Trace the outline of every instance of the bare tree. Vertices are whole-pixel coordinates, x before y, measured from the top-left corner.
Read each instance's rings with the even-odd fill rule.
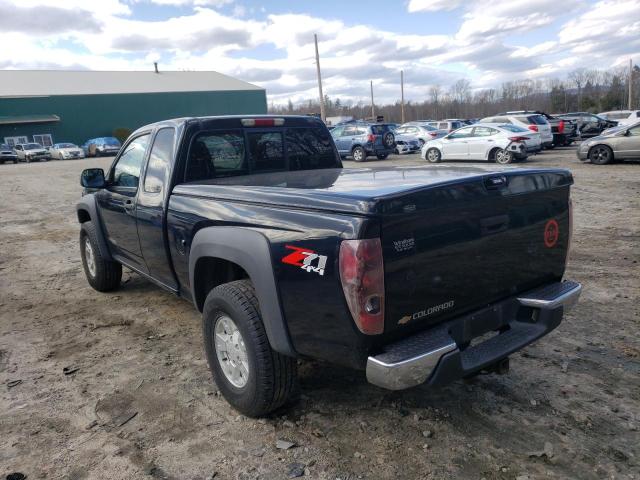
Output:
[[[581,68],[574,70],[568,74],[568,80],[573,83],[576,87],[578,91],[578,110],[582,109],[581,108],[582,100],[582,89],[586,82],[588,77],[587,70],[584,68]]]
[[[435,112],[434,113],[434,118],[438,118],[438,112],[439,102],[441,94],[441,87],[438,85],[432,85],[429,89],[429,94],[431,101],[431,102],[434,107]]]

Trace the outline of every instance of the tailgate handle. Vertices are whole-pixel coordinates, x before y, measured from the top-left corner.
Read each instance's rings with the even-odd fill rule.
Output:
[[[503,175],[499,175],[495,176],[492,176],[485,179],[484,184],[487,190],[495,190],[504,188],[508,185],[507,177]]]
[[[508,229],[509,221],[509,216],[505,214],[497,216],[485,218],[480,220],[481,234],[484,235],[489,235],[499,233],[504,231]]]

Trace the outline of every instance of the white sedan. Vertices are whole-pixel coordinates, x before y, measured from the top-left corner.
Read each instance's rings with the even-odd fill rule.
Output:
[[[70,143],[57,143],[49,148],[49,153],[53,159],[69,159],[84,158],[85,156],[84,152],[81,148],[74,144]]]
[[[517,160],[525,160],[527,156],[527,147],[526,142],[532,140],[525,132],[513,131],[512,125],[485,124],[474,124],[474,125],[461,128],[441,138],[427,142],[423,147],[421,154],[422,158],[432,163],[436,163],[442,160],[475,160],[494,161],[500,164],[507,164]]]

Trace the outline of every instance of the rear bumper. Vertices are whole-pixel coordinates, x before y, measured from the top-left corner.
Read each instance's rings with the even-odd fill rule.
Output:
[[[371,383],[390,390],[406,389],[426,382],[430,385],[443,385],[476,372],[505,358],[552,331],[560,324],[564,312],[571,308],[578,300],[582,287],[578,282],[566,281],[551,284],[505,300],[487,308],[437,326],[386,346],[381,354],[368,357],[366,369],[367,380]],[[475,345],[467,346],[474,339],[489,332],[499,332],[489,339]]]

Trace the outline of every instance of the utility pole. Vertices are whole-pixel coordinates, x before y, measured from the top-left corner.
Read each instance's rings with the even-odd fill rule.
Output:
[[[326,121],[326,116],[324,98],[322,86],[320,63],[318,47],[318,42],[316,33],[315,35],[314,33],[315,51],[317,71],[317,77],[318,81],[319,95],[320,111],[322,122]]]
[[[405,122],[405,113],[404,92],[404,86],[403,71],[402,69],[400,73],[401,83],[401,123],[404,124]]]
[[[632,59],[630,59],[629,62],[629,81],[628,110],[632,110],[632,94],[633,74]]]
[[[373,93],[373,82],[371,81],[370,80],[371,99],[371,111],[372,119],[374,122],[376,118],[375,115],[374,96]]]

